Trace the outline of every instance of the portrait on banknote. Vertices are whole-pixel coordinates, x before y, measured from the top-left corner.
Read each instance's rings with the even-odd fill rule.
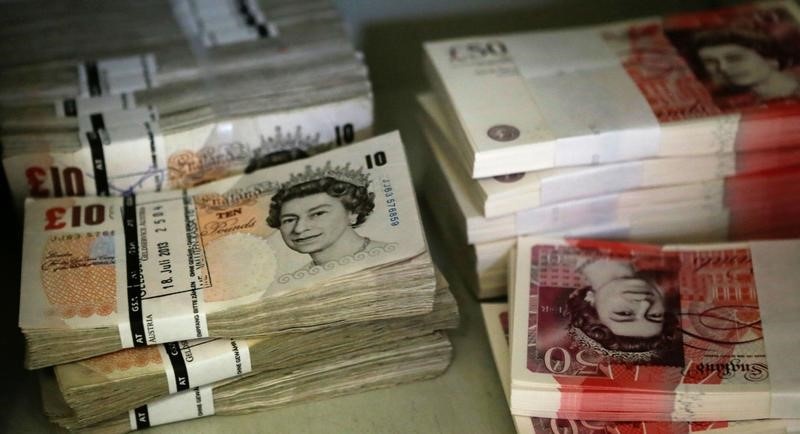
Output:
[[[290,286],[331,273],[340,273],[344,269],[358,268],[372,262],[385,260],[385,254],[394,251],[398,242],[385,242],[381,237],[387,222],[370,218],[376,211],[389,212],[384,203],[376,203],[376,195],[373,191],[371,174],[362,167],[350,163],[338,164],[326,161],[315,165],[305,165],[303,170],[293,169],[278,176],[269,169],[252,174],[265,174],[273,180],[233,190],[223,195],[201,195],[196,197],[200,234],[208,244],[205,249],[211,269],[216,258],[220,264],[230,264],[225,258],[236,252],[241,256],[237,262],[264,273],[270,269],[268,281],[275,279],[277,284]],[[217,276],[214,287],[224,287],[221,277],[230,275],[239,293],[246,277],[217,266]],[[263,275],[252,282],[252,288],[263,287],[265,279]],[[275,258],[271,262],[264,258]]]
[[[590,349],[611,360],[634,361],[646,363],[668,358],[670,351],[680,351],[679,340],[676,295],[674,291],[668,293],[659,272],[634,269],[630,261],[622,260],[598,259],[579,264],[576,270],[583,275],[589,285],[572,291],[565,303],[564,313],[569,320],[569,335],[580,348]]]
[[[769,376],[764,344],[764,335],[755,284],[751,252],[745,247],[690,249],[663,249],[658,246],[586,240],[575,240],[559,244],[533,244],[530,249],[530,274],[527,327],[527,351],[525,361],[528,372],[552,374],[558,382],[568,384],[634,384],[647,388],[666,390],[681,384],[747,384],[764,382]]]
[[[666,22],[664,30],[666,35],[698,78],[708,89],[717,106],[724,110],[742,109],[788,99],[795,100],[800,99],[800,28],[797,17],[783,5],[726,9],[690,17],[676,17]]]
[[[537,343],[538,353],[544,353],[558,341],[558,345],[597,359],[609,362],[640,364],[679,365],[683,362],[681,333],[679,327],[679,297],[676,272],[668,266],[636,263],[630,258],[596,254],[588,252],[572,255],[551,256],[562,262],[559,272],[553,274],[552,267],[540,274],[539,307],[538,336],[544,340]]]
[[[672,257],[657,261],[619,254],[611,254],[594,250],[554,249],[550,246],[536,246],[533,251],[531,276],[532,296],[537,298],[536,304],[531,303],[531,332],[536,334],[534,345],[528,350],[532,359],[552,365],[547,370],[570,360],[580,360],[584,365],[599,364],[675,366],[683,366],[683,344],[680,326],[680,295],[678,289],[678,274]],[[581,363],[567,363],[577,367]]]
[[[347,166],[327,167],[312,169],[308,166],[304,173],[293,175],[278,191],[271,199],[267,221],[270,227],[279,229],[283,240],[287,247],[299,253],[308,254],[312,260],[302,268],[308,270],[315,266],[320,266],[349,257],[384,248],[387,244],[359,234],[356,229],[364,223],[375,208],[375,194],[369,190],[370,181],[368,175],[361,170],[354,170]]]

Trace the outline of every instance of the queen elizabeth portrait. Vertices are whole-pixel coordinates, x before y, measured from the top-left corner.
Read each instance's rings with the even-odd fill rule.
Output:
[[[569,335],[577,346],[594,352],[606,360],[627,363],[681,365],[683,361],[681,336],[677,313],[679,309],[677,291],[665,291],[661,282],[665,281],[663,271],[636,271],[629,261],[613,259],[595,259],[579,265],[578,270],[590,285],[575,290],[570,294],[564,311],[569,319]]]
[[[276,194],[272,197],[267,222],[270,227],[279,229],[283,240],[288,247],[297,252],[311,256],[311,261],[304,269],[320,266],[378,248],[384,247],[386,243],[373,240],[358,233],[356,229],[365,222],[374,209],[374,195],[368,188],[370,183],[369,176],[360,168],[354,171],[349,165],[333,167],[328,163],[324,167],[313,169],[307,165],[305,172],[292,176],[288,182],[284,183]]]

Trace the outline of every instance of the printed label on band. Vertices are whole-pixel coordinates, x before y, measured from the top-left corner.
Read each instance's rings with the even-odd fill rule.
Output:
[[[173,13],[180,24],[184,32],[191,37],[199,39],[207,48],[277,36],[278,32],[274,25],[268,23],[258,3],[253,0],[204,1],[200,0],[180,0],[172,2]]]
[[[204,259],[204,252],[199,243],[198,228],[192,199],[184,192],[150,202],[142,202],[132,195],[124,197],[123,217],[125,233],[125,247],[127,274],[127,294],[118,290],[117,306],[119,312],[128,312],[128,321],[118,324],[123,347],[142,346],[208,337],[208,329],[205,310],[203,289],[211,285]]]
[[[188,390],[190,386],[186,364],[186,360],[182,351],[182,348],[190,349],[187,341],[182,341],[178,342],[167,343],[159,347],[162,357],[162,361],[169,360],[171,366],[167,367],[165,363],[165,370],[167,375],[170,394],[180,391]]]
[[[102,93],[98,68],[96,62],[89,61],[82,65],[84,73],[81,77],[85,76],[86,84],[86,89],[81,89],[81,95],[85,97],[87,92],[90,97],[100,96]]]
[[[78,117],[78,125],[79,131],[88,131],[93,129],[92,118],[93,115],[102,115],[106,130],[122,129],[129,126],[143,125],[146,122],[158,123],[159,115],[157,110],[152,107],[138,107],[127,109],[114,109],[81,114]],[[143,132],[136,135],[131,135],[124,137],[115,137],[118,139],[124,139],[129,140],[144,137]]]
[[[135,430],[143,429],[158,425],[208,416],[215,414],[213,391],[209,385],[192,389],[157,400],[129,411],[130,429]]]
[[[109,196],[109,190],[107,170],[103,147],[103,141],[100,135],[105,133],[106,128],[102,114],[97,113],[90,116],[92,131],[86,133],[90,148],[92,162],[92,166],[95,179],[96,190],[96,194],[100,196]]]
[[[159,152],[163,155],[163,145],[158,148],[151,123],[156,122],[157,113],[147,108],[141,108],[132,110],[117,110],[89,114],[79,117],[79,138],[82,146],[89,149],[91,168],[93,175],[96,195],[106,196],[111,194],[110,182],[111,172],[104,150],[105,146],[116,145],[120,155],[128,155],[120,164],[115,165],[115,168],[124,169],[130,166],[131,158],[149,150],[151,157],[148,162],[153,164],[154,169],[159,163],[157,156]],[[152,177],[152,181],[160,185],[163,176]]]
[[[156,63],[154,54],[145,54],[145,55],[110,58],[97,61],[86,61],[78,66],[79,86],[79,97],[88,98],[123,94],[151,88],[157,86]]]
[[[83,148],[77,152],[86,152],[87,162],[80,164],[87,170],[85,183],[96,185],[95,195],[122,195],[135,190],[158,191],[162,189],[166,176],[166,158],[165,141],[158,124],[158,113],[151,108],[141,107],[128,110],[114,110],[78,116],[79,132],[79,139]],[[108,146],[113,146],[113,153],[106,150]]]
[[[169,365],[165,364],[165,370],[170,394],[213,383],[217,381],[238,376],[252,371],[249,349],[246,341],[230,339],[198,339],[190,341],[184,341],[168,343],[158,347],[164,361],[169,360]]]
[[[131,93],[123,93],[119,95],[109,95],[93,97],[85,97],[69,98],[55,102],[55,111],[57,117],[76,117],[96,113],[115,110],[129,110],[135,108],[135,96]]]
[[[141,270],[139,258],[139,247],[137,229],[136,199],[134,195],[130,195],[123,198],[123,221],[126,261],[127,295],[127,302],[129,321],[131,346],[146,346],[142,311],[141,306]]]

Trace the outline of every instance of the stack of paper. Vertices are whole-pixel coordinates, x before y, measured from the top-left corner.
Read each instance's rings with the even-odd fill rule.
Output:
[[[250,371],[213,383],[217,388],[227,383],[250,384],[252,377],[273,378],[306,366],[320,366],[322,362],[347,355],[368,354],[381,347],[402,346],[408,340],[430,335],[441,330],[454,328],[457,324],[458,314],[455,301],[442,280],[431,314],[350,324],[304,333],[293,333],[243,340],[223,340],[229,348],[233,342],[248,349]],[[158,354],[161,350],[157,347],[126,350],[54,367],[57,393],[65,410],[53,421],[69,429],[83,428],[108,420],[168,395],[191,389],[190,385],[180,388],[170,383],[167,372],[171,371],[167,360],[162,360]],[[212,341],[183,341],[179,346],[180,351],[192,353],[191,362],[187,364],[187,370],[197,373],[202,369],[210,370],[213,360],[206,346],[217,345]],[[194,384],[203,384],[194,376]],[[165,346],[163,353],[169,353],[169,346]],[[266,396],[262,399],[275,399]]]
[[[591,420],[705,421],[771,419],[791,419],[800,417],[800,382],[795,367],[797,340],[794,330],[800,299],[794,289],[800,280],[797,265],[800,260],[800,240],[787,240],[667,246],[583,240],[563,241],[521,237],[516,248],[511,303],[511,412],[518,415]]]
[[[617,432],[627,434],[708,432],[716,434],[744,434],[756,432],[767,434],[780,434],[800,432],[800,424],[795,420],[780,419],[770,420],[741,421],[687,422],[616,421],[560,419],[522,416],[512,416],[518,434],[550,434],[590,432]],[[509,309],[507,303],[482,303],[481,307],[489,341],[500,380],[505,394],[509,396],[510,379],[509,332]]]
[[[430,175],[426,195],[442,231],[448,232],[454,249],[467,248],[462,267],[480,298],[504,293],[502,268],[497,266],[496,247],[520,235],[573,236],[664,242],[736,240],[800,236],[797,182],[800,178],[800,81],[791,69],[791,51],[800,38],[800,11],[793,2],[774,2],[713,11],[566,30],[475,37],[426,43],[425,51],[432,94],[419,95],[420,121],[438,167]],[[732,59],[749,59],[737,65]]]
[[[289,402],[428,377],[444,371],[450,356],[449,344],[439,331],[456,327],[457,309],[444,281],[435,275],[423,233],[403,146],[397,132],[298,161],[180,191],[114,197],[52,198],[26,202],[20,322],[27,344],[27,367],[38,368],[55,365],[59,402],[51,414],[54,421],[69,429],[114,426],[117,416],[131,410],[131,428],[137,428],[138,410],[154,399],[202,386],[213,385],[195,392],[207,403],[210,398],[222,414],[252,411]],[[171,405],[155,404],[153,423],[171,421]],[[194,396],[176,402],[200,415]],[[244,375],[243,383],[227,383]],[[405,359],[410,364],[395,370]]]
[[[37,1],[0,7],[8,25],[2,28],[3,75],[0,79],[0,125],[4,167],[14,197],[20,207],[25,197],[108,195],[182,188],[308,156],[368,137],[373,122],[371,89],[364,62],[347,38],[337,11],[329,1],[293,2],[278,0],[174,1],[150,0],[143,2],[107,2],[101,7],[70,1],[55,7],[48,2]],[[74,30],[92,28],[91,34]]]

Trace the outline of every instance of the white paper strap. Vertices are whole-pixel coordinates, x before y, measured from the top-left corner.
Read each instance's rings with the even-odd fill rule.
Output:
[[[156,61],[154,54],[146,54],[142,55],[102,59],[97,61],[87,61],[78,66],[79,82],[79,97],[92,97],[133,92],[151,88],[157,86]]]
[[[127,140],[143,140],[147,137],[147,132],[144,126],[147,122],[157,128],[159,116],[157,111],[151,107],[140,107],[129,109],[116,109],[87,112],[78,116],[78,121],[79,137],[84,148],[90,146],[86,140],[86,133],[97,130],[98,128],[97,119],[98,114],[102,119],[102,125],[109,137],[105,137],[107,146],[113,142],[119,142]],[[111,136],[114,131],[118,132],[113,135],[114,140],[111,140]]]
[[[201,41],[206,48],[276,36],[278,32],[276,28],[267,21],[258,3],[252,0],[237,1],[233,0],[172,0],[172,6],[174,15],[186,34]]]
[[[125,257],[125,267],[119,267],[117,287],[117,311],[124,320],[120,321],[119,330],[123,347],[142,346],[208,337],[208,327],[202,290],[210,285],[207,270],[201,260],[204,254],[199,238],[196,212],[192,200],[184,192],[175,194],[172,198],[160,197],[157,201],[137,203],[136,195],[128,195],[123,198],[122,216],[124,232],[124,244],[118,256]]]
[[[791,418],[800,413],[800,371],[797,366],[800,359],[800,347],[797,342],[796,327],[800,303],[798,283],[800,279],[800,261],[800,241],[770,241],[768,242],[751,242],[750,246],[765,346],[771,393],[771,403],[770,418]]]
[[[612,195],[574,201],[528,209],[518,212],[516,216],[516,234],[531,234],[549,232],[556,232],[576,227],[595,226],[617,221],[620,217],[620,208],[618,196]]]
[[[217,381],[238,376],[250,372],[252,368],[248,345],[246,341],[230,339],[198,339],[198,340],[175,342],[158,346],[162,358],[170,394],[213,383]]]
[[[56,117],[76,117],[101,112],[115,110],[129,110],[136,106],[134,93],[123,93],[118,95],[109,95],[89,98],[81,97],[66,99],[55,102]]]
[[[619,65],[619,61],[616,55],[598,35],[596,31],[591,29],[569,29],[565,30],[548,31],[514,35],[510,35],[503,39],[521,74],[527,78],[540,77],[546,77],[566,73]]]
[[[629,162],[596,167],[591,169],[574,172],[559,176],[544,179],[541,184],[540,191],[541,197],[540,202],[545,205],[578,199],[584,197],[628,190],[641,187],[643,179],[643,166],[641,162]]]
[[[78,116],[80,151],[87,154],[89,161],[86,167],[92,170],[86,174],[85,184],[95,186],[94,195],[120,195],[133,190],[143,189],[151,191],[160,191],[165,183],[166,159],[165,141],[159,127],[157,111],[146,108],[137,108],[129,110],[113,110]]]
[[[534,99],[540,107],[544,118],[558,140],[555,156],[555,166],[584,165],[638,159],[656,155],[659,147],[660,129],[658,122],[648,103],[621,65],[571,72],[552,76],[528,78],[527,82]]]
[[[157,400],[129,411],[130,430],[137,430],[163,424],[209,416],[215,414],[213,391],[210,385],[192,389]]]
[[[656,155],[660,145],[660,130],[659,123],[649,104],[621,64],[619,59],[596,32],[591,29],[528,34],[509,38],[507,44],[519,72],[525,78],[531,94],[547,124],[558,139],[554,162],[556,166],[595,164],[641,158]]]

